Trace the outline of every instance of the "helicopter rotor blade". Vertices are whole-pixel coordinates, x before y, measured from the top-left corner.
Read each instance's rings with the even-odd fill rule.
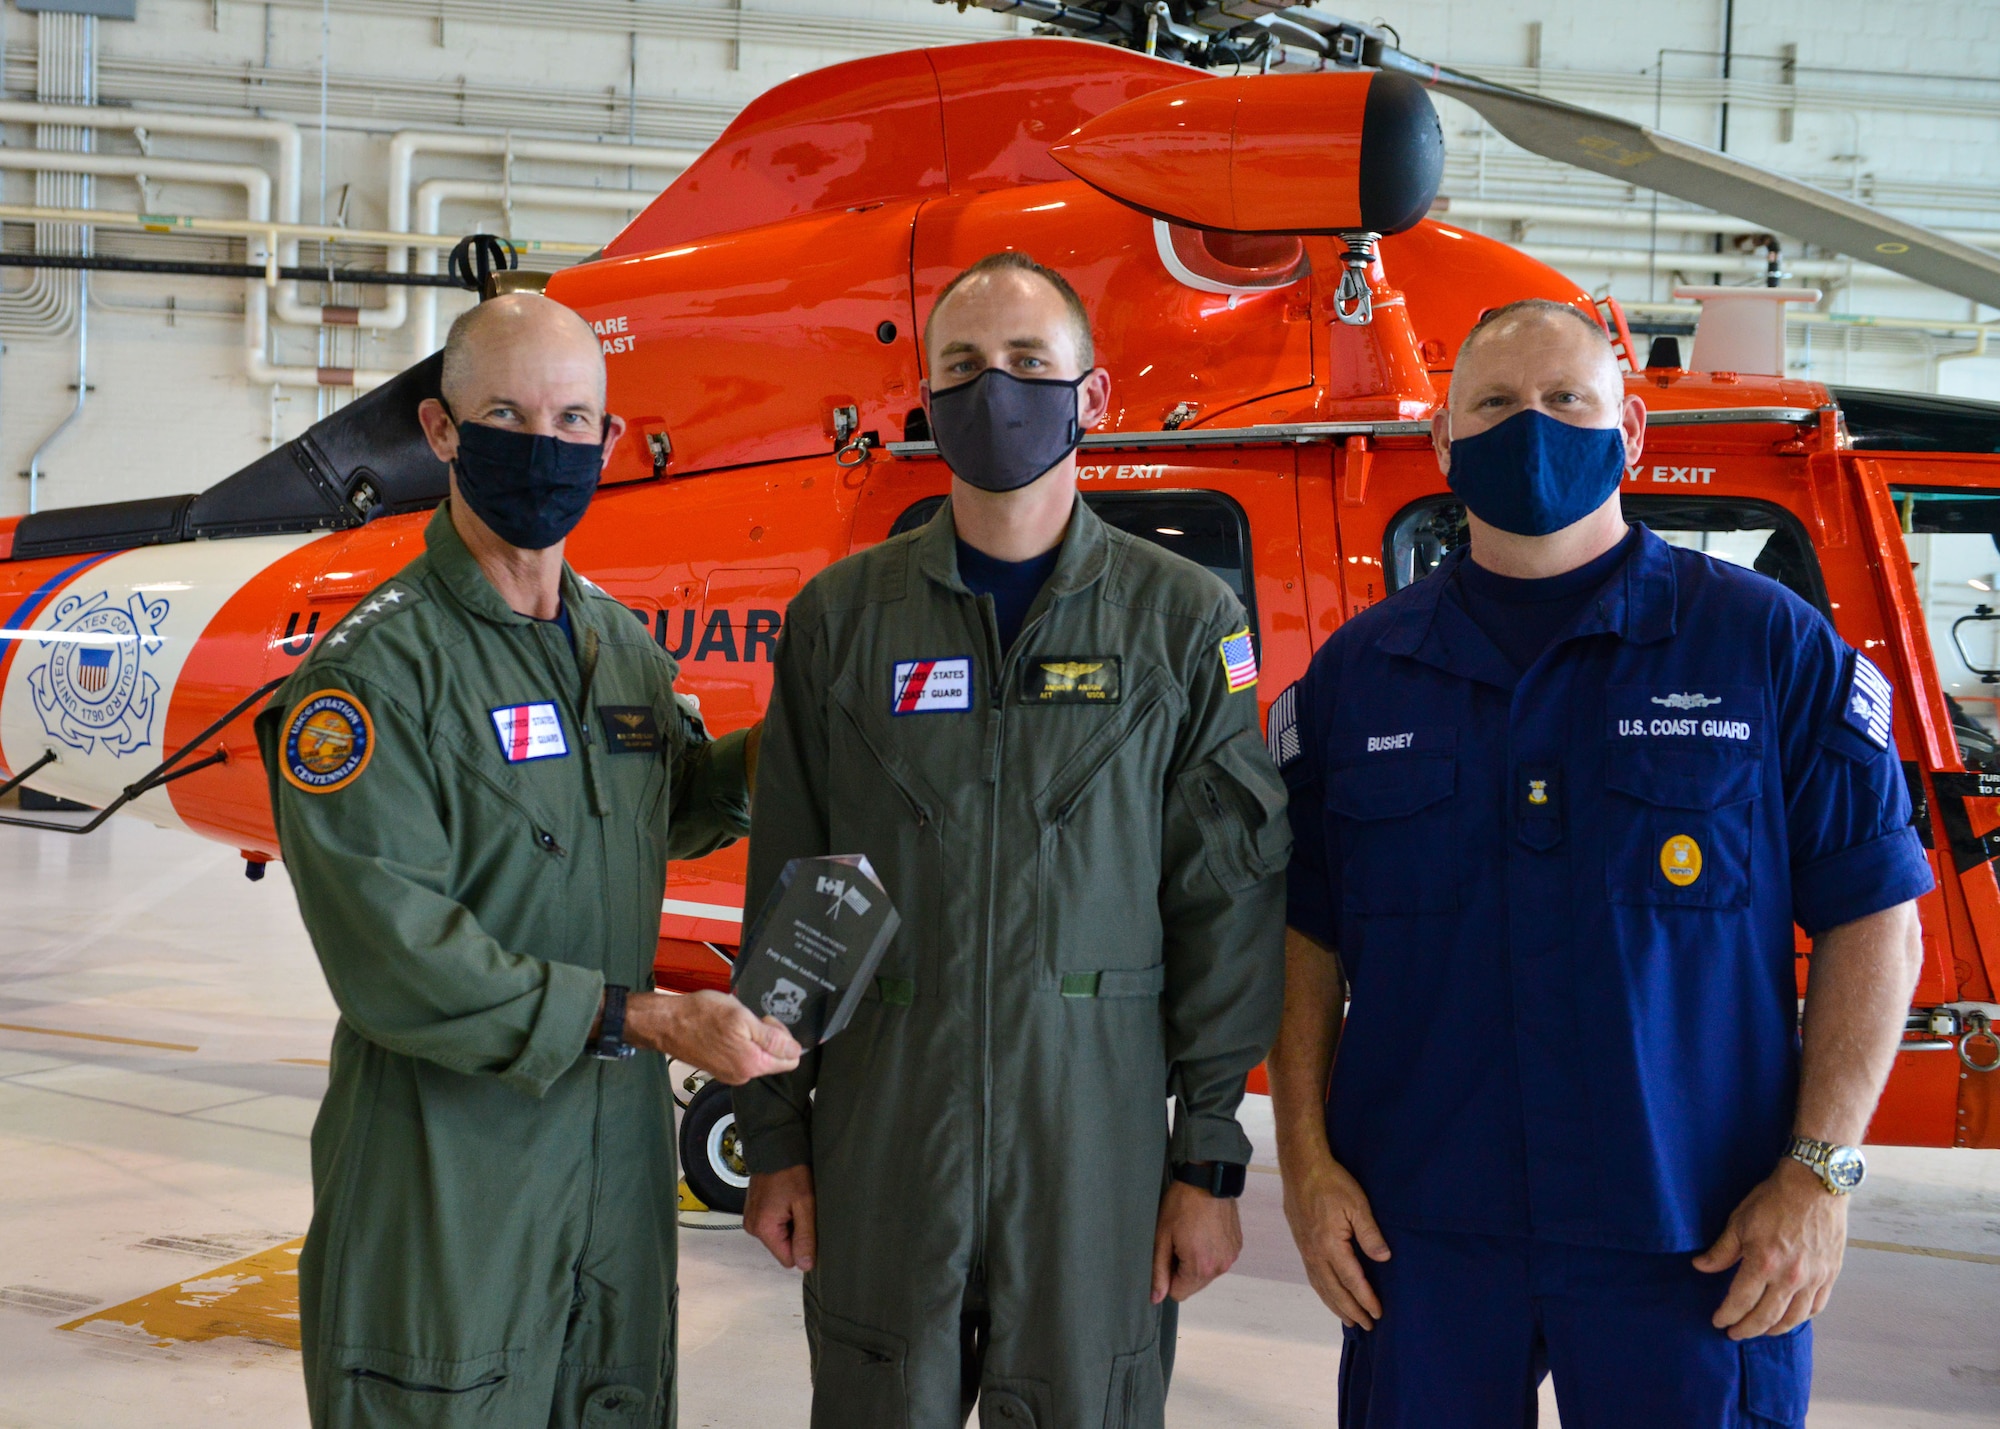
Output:
[[[2000,257],[1772,170],[1639,124],[1417,61],[1385,46],[1369,61],[1413,76],[1474,109],[1508,139],[1531,152],[1750,221],[1989,306],[2000,307]]]

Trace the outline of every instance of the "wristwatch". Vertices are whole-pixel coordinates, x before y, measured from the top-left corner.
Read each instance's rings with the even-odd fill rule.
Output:
[[[1866,1161],[1860,1149],[1849,1145],[1839,1145],[1794,1135],[1787,1145],[1787,1155],[1815,1172],[1828,1192],[1837,1196],[1848,1194],[1861,1184],[1866,1174]]]
[[[1211,1162],[1175,1164],[1172,1169],[1172,1177],[1176,1181],[1197,1187],[1220,1199],[1233,1199],[1242,1196],[1246,1182],[1246,1168],[1241,1164],[1218,1161]]]
[[[620,1060],[633,1056],[638,1049],[626,1043],[623,1036],[629,988],[606,984],[597,1038],[589,1049],[593,1057],[604,1060]]]

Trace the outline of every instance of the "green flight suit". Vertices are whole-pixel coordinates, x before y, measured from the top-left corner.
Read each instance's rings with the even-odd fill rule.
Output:
[[[1016,1429],[1159,1429],[1174,1321],[1149,1302],[1154,1231],[1169,1159],[1249,1161],[1251,1147],[1236,1118],[1246,1078],[1274,1039],[1282,998],[1283,873],[1290,842],[1283,786],[1261,740],[1242,606],[1215,576],[1186,560],[1108,527],[1078,501],[1052,574],[1003,658],[991,598],[972,596],[959,577],[950,503],[926,526],[829,567],[794,598],[778,651],[750,850],[748,906],[758,907],[791,857],[866,852],[903,920],[851,1025],[791,1072],[736,1089],[735,1106],[753,1172],[809,1163],[816,1177],[818,1253],[804,1288],[818,1429],[926,1429],[962,1423],[976,1389],[982,1425]],[[937,686],[911,687],[921,661]]]
[[[311,1420],[322,1429],[359,1425],[528,1429],[672,1424],[674,1405],[677,1172],[668,1066],[656,1053],[607,1063],[584,1055],[605,983],[650,988],[667,860],[710,852],[747,830],[741,733],[713,742],[672,685],[676,669],[632,614],[564,568],[562,594],[576,637],[512,611],[480,571],[442,508],[426,529],[427,550],[329,631],[256,721],[282,849],[306,925],[339,1009],[326,1096],[311,1138],[315,1207],[300,1264],[301,1329]]]

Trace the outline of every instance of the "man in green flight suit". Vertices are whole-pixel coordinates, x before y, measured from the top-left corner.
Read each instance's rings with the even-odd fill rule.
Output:
[[[794,598],[778,649],[751,847],[747,906],[758,907],[791,857],[865,852],[903,919],[850,1026],[787,1073],[740,1086],[734,1099],[752,1178],[745,1227],[804,1277],[816,1429],[931,1429],[962,1424],[975,1403],[987,1429],[1160,1429],[1174,1340],[1175,1306],[1232,1265],[1242,1243],[1235,1202],[1252,1149],[1236,1118],[1247,1075],[1271,1044],[1281,1002],[1285,792],[1258,733],[1255,657],[1242,606],[1218,578],[1190,561],[1110,528],[1077,498],[1076,445],[1109,406],[1109,374],[1093,365],[1088,318],[1067,282],[1019,253],[978,263],[941,292],[925,332],[932,431],[953,475],[950,500],[925,527],[833,565]]]
[[[670,1086],[663,1052],[734,1082],[797,1065],[798,1044],[721,993],[668,997],[649,990],[667,859],[702,855],[745,833],[756,729],[711,742],[691,704],[673,692],[674,666],[624,608],[580,580],[562,561],[563,538],[582,516],[622,420],[607,416],[600,344],[578,316],[537,294],[492,299],[458,319],[446,344],[441,394],[418,411],[433,450],[451,465],[451,496],[426,529],[426,550],[328,633],[256,722],[282,847],[306,925],[339,1008],[326,1097],[312,1135],[315,1208],[299,1269],[308,1404],[314,1425],[511,1429],[671,1425],[674,1416],[676,1173]]]

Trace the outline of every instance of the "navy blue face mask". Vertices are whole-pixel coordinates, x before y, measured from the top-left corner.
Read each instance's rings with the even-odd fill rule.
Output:
[[[984,491],[1007,492],[1032,484],[1076,449],[1083,434],[1078,419],[1077,392],[1083,380],[1023,379],[991,367],[970,382],[931,395],[930,414],[933,438],[952,473]]]
[[[1474,515],[1499,530],[1522,536],[1544,536],[1568,527],[1603,505],[1622,482],[1626,465],[1622,428],[1577,427],[1533,410],[1524,410],[1481,433],[1450,442],[1447,483]]]
[[[459,445],[455,464],[458,492],[470,508],[503,541],[518,548],[538,550],[557,545],[579,523],[598,484],[603,462],[603,445],[507,430],[479,423],[457,421]]]

